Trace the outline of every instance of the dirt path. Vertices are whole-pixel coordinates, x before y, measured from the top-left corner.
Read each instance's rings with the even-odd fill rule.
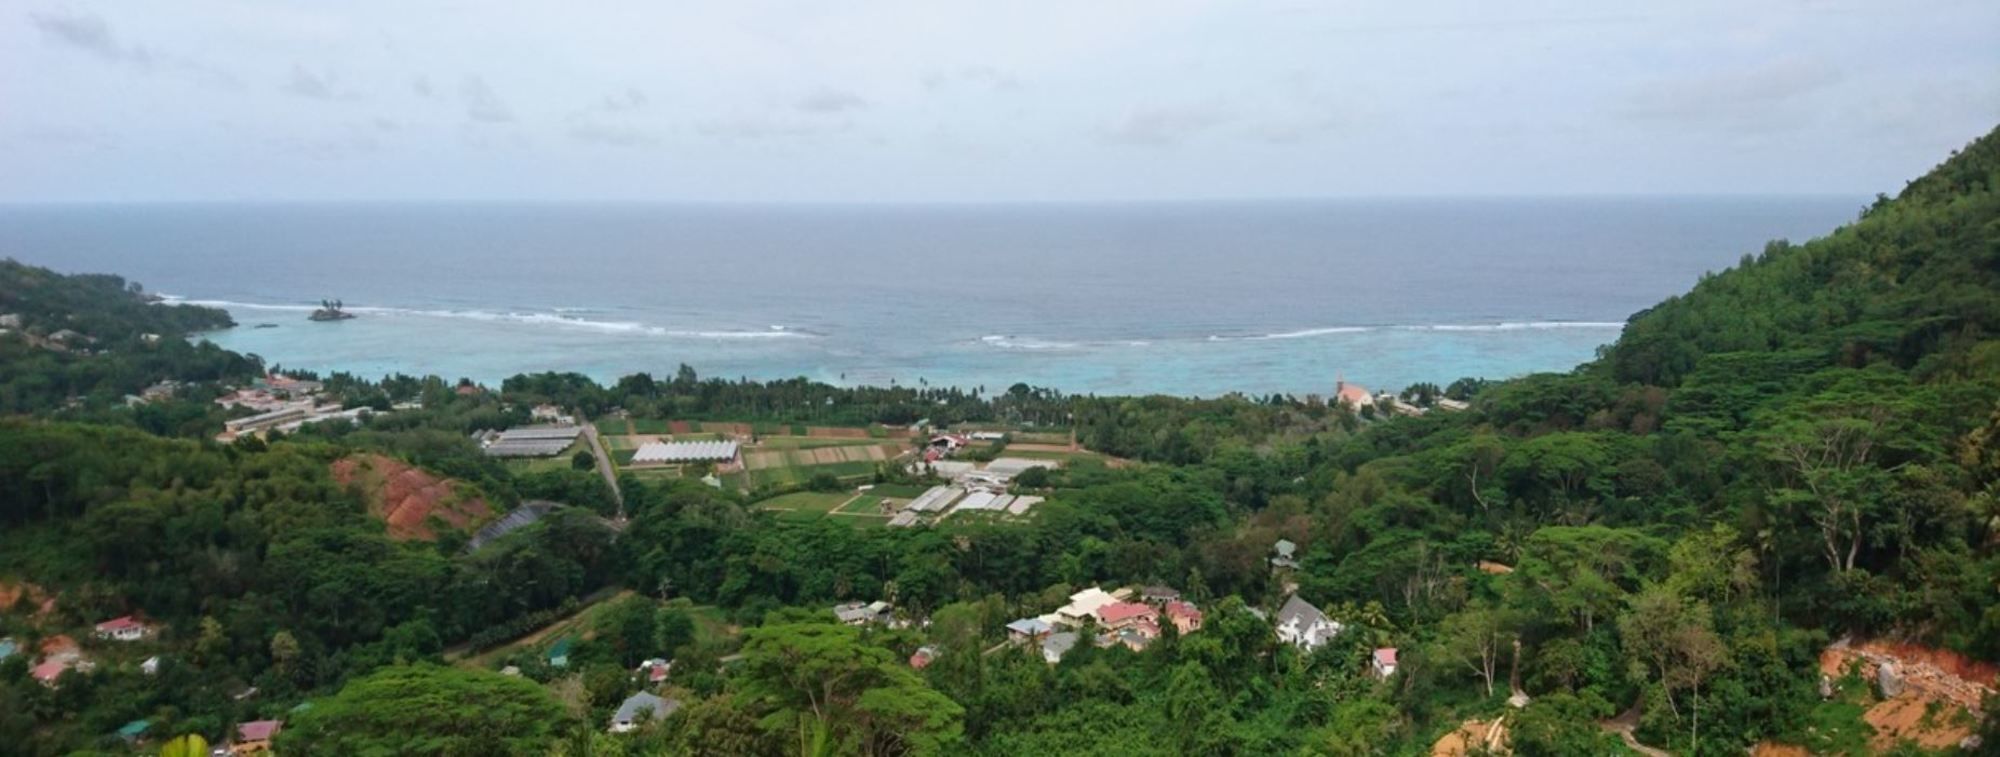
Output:
[[[1608,732],[1617,733],[1628,748],[1650,757],[1670,757],[1670,752],[1645,745],[1636,740],[1633,732],[1639,722],[1641,714],[1641,703],[1635,702],[1630,708],[1612,719],[1600,721],[1601,728]]]

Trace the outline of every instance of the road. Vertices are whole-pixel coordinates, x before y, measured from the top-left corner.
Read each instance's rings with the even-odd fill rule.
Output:
[[[622,524],[626,518],[622,496],[613,467],[611,458],[602,444],[595,426],[588,420],[579,415],[579,422],[583,424],[584,434],[590,445],[598,470],[611,490],[618,509],[615,521]]]

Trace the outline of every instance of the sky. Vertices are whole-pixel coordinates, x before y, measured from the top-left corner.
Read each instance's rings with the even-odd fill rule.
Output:
[[[411,200],[762,202],[1041,202],[1418,196],[1891,192],[2000,121],[2000,3],[1992,0],[1587,2],[1204,0],[810,2],[630,0],[567,3],[237,0],[11,2],[0,6],[0,202]]]

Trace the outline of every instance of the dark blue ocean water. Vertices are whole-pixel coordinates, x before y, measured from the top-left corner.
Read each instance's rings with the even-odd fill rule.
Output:
[[[163,294],[227,307],[243,326],[207,338],[285,365],[380,375],[394,370],[493,381],[524,370],[576,370],[604,379],[640,370],[667,373],[686,362],[705,375],[812,378],[839,383],[927,383],[999,388],[1020,380],[1076,393],[1328,392],[1337,375],[1372,388],[1568,369],[1617,336],[1622,320],[1778,237],[1802,242],[1854,217],[1860,197],[1353,201],[1106,205],[914,206],[398,205],[134,205],[0,206],[0,254],[66,271],[117,272]],[[321,297],[343,299],[359,319],[311,324],[304,316]]]

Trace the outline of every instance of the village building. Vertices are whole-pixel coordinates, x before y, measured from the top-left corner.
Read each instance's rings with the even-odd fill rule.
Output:
[[[1116,631],[1150,625],[1153,629],[1153,635],[1157,636],[1158,611],[1152,605],[1136,602],[1114,602],[1098,609],[1099,624],[1107,631]]]
[[[269,751],[273,740],[282,729],[283,721],[275,720],[259,720],[237,724],[235,737],[229,749],[233,754],[242,755]]]
[[[46,687],[55,688],[62,673],[69,669],[69,661],[52,659],[46,660],[30,669],[30,674],[33,679]]]
[[[1397,668],[1397,648],[1375,648],[1371,660],[1371,671],[1376,678],[1385,679],[1393,675]]]
[[[1057,610],[1056,614],[1061,621],[1072,626],[1079,626],[1088,621],[1099,621],[1098,612],[1103,607],[1120,601],[1120,597],[1104,591],[1098,587],[1091,587],[1070,595],[1070,602]]]
[[[1295,594],[1289,598],[1276,615],[1274,631],[1281,642],[1293,645],[1308,652],[1316,650],[1341,632],[1342,626],[1328,617],[1318,608]]]
[[[634,670],[648,685],[659,685],[668,679],[672,666],[672,662],[661,658],[651,658],[644,661]]]
[[[533,422],[566,425],[574,425],[573,417],[564,414],[561,408],[555,405],[545,403],[536,406],[530,410],[530,416]]]
[[[1009,623],[1006,627],[1010,640],[1019,643],[1038,641],[1050,635],[1054,629],[1049,623],[1039,618],[1022,618]]]
[[[1176,600],[1165,604],[1163,608],[1164,615],[1175,627],[1179,635],[1186,635],[1201,629],[1203,621],[1203,612],[1193,604],[1188,602]]]
[[[628,733],[649,722],[657,722],[667,717],[680,708],[679,700],[665,699],[649,692],[642,691],[634,694],[623,701],[612,717],[609,728],[610,733]]]
[[[143,674],[149,676],[157,675],[159,671],[161,658],[156,655],[148,658],[140,663],[140,669]]]
[[[1120,630],[1103,636],[1100,646],[1122,645],[1134,652],[1144,652],[1157,636],[1157,627],[1149,636],[1142,627],[1133,627]]]
[[[1298,545],[1287,539],[1280,539],[1273,545],[1273,556],[1269,559],[1273,569],[1295,569],[1299,567],[1296,555]]]
[[[1333,402],[1337,404],[1346,406],[1349,410],[1358,412],[1362,408],[1373,404],[1373,397],[1369,391],[1360,385],[1350,384],[1341,379],[1337,379]]]
[[[1181,598],[1180,592],[1170,587],[1159,585],[1151,585],[1141,588],[1140,593],[1141,601],[1158,606]]]
[[[889,625],[893,619],[893,604],[880,600],[869,603],[852,602],[834,606],[833,611],[838,620],[846,625],[857,626],[873,623]]]
[[[938,656],[938,651],[935,646],[926,645],[916,650],[908,660],[910,667],[920,670],[926,668]]]
[[[9,636],[5,638],[0,638],[0,661],[3,661],[17,653],[19,649],[19,645],[17,641]]]
[[[1065,631],[1050,634],[1041,642],[1041,649],[1044,660],[1049,664],[1057,664],[1075,646],[1079,639],[1078,633]]]
[[[152,634],[153,630],[150,626],[128,615],[96,624],[93,636],[99,639],[127,642],[134,642],[143,640]]]

